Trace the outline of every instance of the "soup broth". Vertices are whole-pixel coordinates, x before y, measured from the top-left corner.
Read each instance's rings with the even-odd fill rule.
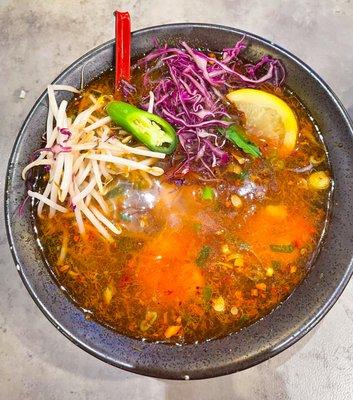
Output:
[[[85,222],[86,234],[82,236],[78,231],[73,212],[57,213],[51,218],[34,218],[44,256],[59,283],[73,300],[85,311],[87,318],[92,318],[123,334],[136,338],[158,341],[189,343],[225,336],[247,326],[267,314],[282,302],[304,278],[315,255],[326,221],[329,190],[310,190],[309,176],[316,171],[323,171],[329,176],[329,166],[324,146],[313,120],[295,95],[287,89],[265,84],[260,89],[284,99],[297,116],[299,130],[295,151],[284,159],[265,149],[266,157],[251,158],[229,143],[224,147],[232,157],[227,164],[213,168],[213,174],[191,171],[186,175],[170,178],[167,171],[174,171],[178,160],[181,156],[179,151],[156,164],[167,172],[159,178],[137,171],[115,176],[108,184],[104,198],[109,206],[109,218],[121,227],[122,233],[109,242],[90,225]],[[89,96],[114,95],[113,72],[109,71],[88,85],[83,94],[71,102],[68,115],[74,116],[89,105]],[[153,86],[143,86],[141,71],[136,68],[131,79],[138,89],[129,99],[138,106]],[[245,117],[241,112],[236,111],[240,121]],[[127,137],[126,143],[133,143],[135,139]],[[154,78],[159,80],[161,71]],[[254,137],[255,144],[262,144]]]

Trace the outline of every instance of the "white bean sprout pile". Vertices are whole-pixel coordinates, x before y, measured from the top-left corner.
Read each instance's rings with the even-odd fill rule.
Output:
[[[79,95],[80,91],[73,87],[64,85],[51,85],[47,88],[49,105],[45,137],[45,146],[34,153],[39,156],[23,169],[22,176],[24,180],[28,171],[34,167],[43,166],[48,170],[48,179],[43,192],[28,190],[28,194],[31,198],[38,199],[37,212],[39,217],[44,217],[43,211],[44,207],[48,207],[48,217],[52,218],[57,212],[66,213],[73,210],[80,234],[85,234],[85,222],[89,222],[108,240],[112,239],[111,233],[119,235],[122,228],[109,219],[109,208],[104,196],[107,192],[108,185],[118,175],[125,175],[132,171],[139,171],[144,175],[160,176],[164,173],[163,169],[154,165],[158,159],[163,159],[165,154],[152,151],[141,145],[133,146],[126,145],[131,139],[128,133],[113,125],[109,116],[104,116],[104,109],[111,96],[101,96],[97,98],[90,93],[89,98],[91,105],[73,118],[68,117],[67,112],[68,103],[65,99],[58,104],[55,95],[55,91],[68,91]]]

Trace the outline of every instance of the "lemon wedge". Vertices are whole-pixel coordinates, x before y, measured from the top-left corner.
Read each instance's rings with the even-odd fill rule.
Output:
[[[253,89],[240,89],[228,93],[226,97],[239,110],[245,114],[246,120],[245,128],[250,137],[254,136],[266,141],[269,146],[278,149],[279,153],[282,157],[286,157],[295,149],[298,132],[298,126],[295,114],[285,101],[275,95],[266,92],[261,90]]]

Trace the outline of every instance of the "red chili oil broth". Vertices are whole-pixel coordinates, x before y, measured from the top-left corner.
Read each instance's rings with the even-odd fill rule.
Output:
[[[309,190],[305,182],[311,172],[298,173],[294,170],[308,165],[311,158],[322,161],[315,169],[329,172],[327,156],[320,136],[307,111],[289,90],[274,89],[267,84],[263,89],[272,92],[285,99],[295,112],[299,123],[299,135],[296,150],[285,160],[270,154],[258,159],[251,159],[230,144],[227,148],[233,158],[228,165],[214,170],[215,176],[211,178],[195,173],[186,174],[183,184],[170,181],[164,176],[147,178],[135,173],[116,179],[106,197],[111,205],[111,220],[123,225],[123,232],[110,244],[87,222],[85,238],[79,234],[73,213],[63,214],[57,213],[54,218],[36,218],[35,222],[45,258],[56,278],[77,305],[88,311],[87,315],[121,333],[136,338],[144,338],[148,340],[187,343],[225,336],[251,324],[268,313],[285,300],[306,275],[323,234],[327,213],[329,190],[317,191]],[[113,94],[114,74],[111,70],[94,81],[86,88],[85,93],[70,104],[69,112],[73,115],[87,106],[87,94]],[[140,72],[135,70],[131,81],[137,83],[138,91],[132,100],[136,103],[148,90],[142,87]],[[57,264],[64,236],[68,239],[67,255],[63,263]],[[235,193],[241,200],[241,206],[236,208],[230,200]],[[172,167],[171,157],[160,164],[167,172]],[[205,186],[211,195],[205,196]]]

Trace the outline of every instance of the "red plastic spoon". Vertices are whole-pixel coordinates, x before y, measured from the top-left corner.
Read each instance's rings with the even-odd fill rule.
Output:
[[[115,40],[116,38],[115,47],[115,89],[118,90],[120,84],[121,78],[128,81],[130,78],[130,57],[131,27],[130,16],[128,12],[123,12],[115,11]]]

